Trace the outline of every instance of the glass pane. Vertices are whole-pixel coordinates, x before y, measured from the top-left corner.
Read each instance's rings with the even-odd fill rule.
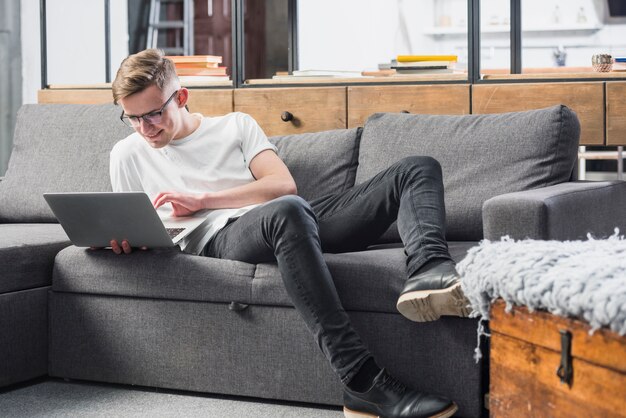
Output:
[[[624,5],[624,1],[603,0],[522,0],[522,57],[523,73],[593,73],[592,58],[593,54],[610,54],[614,57],[626,57],[626,11],[624,7],[609,7]],[[617,65],[613,69],[619,69]]]
[[[498,74],[510,74],[511,70],[510,66],[511,60],[510,33],[510,2],[503,0],[483,0],[480,7],[481,9],[480,17],[481,27],[481,55],[480,60],[481,70],[481,74],[485,75]]]
[[[116,74],[122,60],[126,58],[130,54],[129,49],[129,6],[127,0],[115,0],[110,2],[110,17],[111,55],[110,70],[111,82],[115,79]]]
[[[198,0],[194,2],[194,55],[207,55],[222,56],[222,62],[220,66],[226,67],[227,74],[232,75],[232,43],[231,0]]]
[[[300,70],[337,71],[345,71],[347,75],[360,75],[363,70],[375,71],[395,66],[392,62],[400,55],[455,55],[459,57],[454,71],[464,73],[467,67],[467,0],[299,0],[298,5],[298,50]],[[444,64],[444,71],[415,70],[417,74],[439,74],[444,77],[453,75]]]
[[[79,85],[103,83],[106,81],[105,8],[103,0],[86,2],[79,0],[48,0],[46,4],[47,44],[47,71],[48,85]],[[120,63],[129,53],[129,36],[128,5],[126,0],[110,1],[111,65],[110,69],[111,78],[114,78]]]
[[[244,12],[245,46],[245,64],[244,79],[263,79],[270,78],[278,72],[286,72],[288,68],[288,0],[246,0]]]
[[[47,20],[47,27],[48,83],[52,85],[57,84],[89,84],[105,82],[105,55],[104,2],[83,1],[79,0],[48,0],[46,4]]]

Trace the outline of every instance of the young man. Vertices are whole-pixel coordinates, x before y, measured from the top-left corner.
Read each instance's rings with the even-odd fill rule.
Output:
[[[147,50],[124,59],[113,84],[113,100],[123,108],[122,119],[137,131],[116,145],[111,152],[111,178],[114,191],[146,191],[157,209],[170,208],[175,216],[186,216],[203,209],[211,209],[207,226],[194,232],[180,245],[183,252],[255,263],[276,261],[288,293],[319,346],[344,384],[345,412],[347,416],[421,417],[449,417],[458,409],[453,402],[408,388],[379,367],[353,328],[340,302],[331,276],[322,256],[323,251],[338,252],[362,249],[375,242],[395,219],[405,248],[409,277],[398,302],[400,313],[415,321],[436,320],[442,315],[466,316],[468,312],[444,236],[445,211],[440,165],[430,157],[413,157],[402,160],[368,181],[340,194],[326,196],[309,203],[298,197],[294,180],[273,146],[253,119],[241,112],[210,118],[188,113],[186,106],[190,92],[180,86],[172,63],[157,50]],[[131,253],[131,243],[111,241],[111,247],[116,254]]]

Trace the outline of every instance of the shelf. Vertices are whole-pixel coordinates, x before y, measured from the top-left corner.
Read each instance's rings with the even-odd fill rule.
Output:
[[[569,79],[601,79],[626,78],[626,72],[597,72],[592,71],[588,72],[578,72],[574,73],[564,72],[561,73],[557,72],[535,73],[525,74],[484,74],[482,78],[484,80],[522,80],[545,79],[557,79],[565,81]]]
[[[245,85],[294,85],[311,84],[309,85],[324,84],[366,83],[401,83],[425,81],[452,81],[467,80],[468,76],[464,73],[458,74],[438,74],[418,75],[398,76],[376,77],[359,77],[355,78],[343,77],[295,77],[272,79],[254,79],[246,80]]]
[[[90,84],[52,84],[48,86],[48,90],[58,90],[101,89],[111,89],[112,83],[94,83]],[[181,82],[181,87],[230,87],[234,86],[232,80],[212,80],[210,81],[193,81]]]
[[[534,27],[523,29],[522,33],[538,33],[561,32],[581,32],[592,33],[601,29],[601,26],[591,25],[550,25],[552,26]],[[466,35],[468,32],[466,27],[431,27],[425,29],[424,33],[425,35],[437,37],[442,36],[457,36]],[[506,25],[486,26],[481,29],[481,33],[508,34],[510,33],[510,26]]]

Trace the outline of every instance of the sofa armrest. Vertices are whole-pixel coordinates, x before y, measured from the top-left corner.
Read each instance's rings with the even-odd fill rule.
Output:
[[[604,181],[598,182],[576,181],[543,188],[500,195],[486,201],[483,205],[483,230],[485,239],[497,240],[506,235],[516,239],[572,240],[585,238],[589,232],[596,237],[605,237],[613,234],[616,227],[620,229],[621,233],[626,233],[626,181]]]

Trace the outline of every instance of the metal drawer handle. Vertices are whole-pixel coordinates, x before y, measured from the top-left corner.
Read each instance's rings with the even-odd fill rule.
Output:
[[[284,122],[294,121],[294,115],[291,113],[287,111],[284,111],[281,115],[281,120]]]

